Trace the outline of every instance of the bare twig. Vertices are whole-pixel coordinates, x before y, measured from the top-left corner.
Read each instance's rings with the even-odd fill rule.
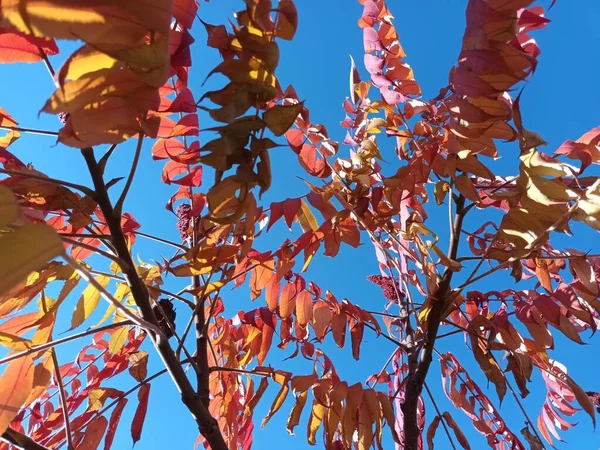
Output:
[[[140,132],[139,134],[137,146],[135,151],[133,160],[131,168],[126,183],[120,196],[113,208],[114,213],[119,216],[121,215],[123,207],[124,202],[131,186],[134,178],[139,161],[140,156],[144,137],[144,133]]]
[[[424,384],[425,389],[436,411],[438,417],[439,417],[445,432],[447,436],[451,446],[455,450],[456,448],[451,435],[445,422],[445,420],[426,382]]]
[[[17,353],[11,354],[0,360],[0,365],[2,365],[19,358],[35,353],[41,352],[50,348],[90,335],[117,327],[121,326],[132,325],[133,323],[127,320],[120,322],[109,324],[82,332],[58,339],[52,341],[44,344],[33,346],[27,350]]]
[[[56,352],[54,348],[51,348],[50,350],[54,371],[54,375],[58,389],[61,409],[63,417],[66,438],[68,450],[74,450],[73,438],[71,433],[70,420],[67,403],[65,388],[60,371],[60,366]],[[46,303],[46,299],[44,291],[42,289],[41,298],[41,305],[44,313],[48,313],[48,309]]]
[[[39,180],[72,188],[81,191],[93,199],[95,194],[93,190],[85,186],[77,184],[40,175],[35,174],[30,172],[10,170],[2,168],[0,169],[0,173],[9,175],[14,176],[21,176],[25,178],[35,179]]]
[[[58,137],[58,132],[52,131],[21,127],[13,126],[7,126],[3,125],[5,126],[0,126],[0,129],[10,131],[16,131],[29,134],[42,135],[47,136]]]

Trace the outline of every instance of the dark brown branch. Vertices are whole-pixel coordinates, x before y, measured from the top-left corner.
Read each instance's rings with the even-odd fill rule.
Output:
[[[92,148],[85,148],[82,152],[92,178],[96,193],[96,199],[105,217],[117,255],[124,260],[128,267],[123,272],[130,287],[131,293],[139,309],[144,320],[157,325],[157,320],[150,302],[149,292],[147,287],[137,274],[126,240],[121,227],[121,216],[114,211],[103,179],[102,170],[97,161]],[[183,402],[192,415],[198,426],[199,431],[205,438],[213,450],[227,450],[227,446],[216,421],[202,402],[198,401],[197,396],[181,364],[166,339],[160,336],[150,336],[153,343],[174,383],[181,394]]]
[[[29,437],[9,427],[6,431],[2,434],[1,439],[23,450],[49,450],[48,448],[41,445]]]
[[[418,444],[420,433],[417,417],[418,401],[423,389],[426,377],[431,364],[434,347],[443,313],[446,309],[450,285],[454,272],[448,267],[444,272],[437,288],[431,296],[433,303],[427,321],[427,332],[424,344],[419,352],[418,347],[412,348],[408,355],[409,361],[409,373],[407,377],[405,391],[405,399],[401,407],[404,415],[404,428],[405,450],[418,450]],[[456,201],[456,211],[449,245],[448,256],[449,260],[455,260],[457,255],[464,216],[467,210],[463,210],[465,199],[461,194]]]

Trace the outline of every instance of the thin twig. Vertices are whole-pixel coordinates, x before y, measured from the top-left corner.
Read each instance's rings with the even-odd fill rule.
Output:
[[[122,212],[124,202],[131,186],[135,175],[139,160],[142,148],[144,137],[144,133],[140,132],[131,168],[126,183],[120,196],[113,208],[114,213],[120,217]]]
[[[175,247],[182,250],[187,251],[188,247],[185,246],[162,238],[141,232],[137,230],[135,230],[133,234],[144,237],[148,239],[152,240],[168,245]]]
[[[11,354],[0,360],[0,365],[2,365],[22,357],[35,353],[41,352],[50,348],[90,335],[117,327],[134,324],[128,320],[106,325],[68,336],[63,338],[57,339],[47,343],[34,346],[22,352]]]
[[[426,382],[425,381],[424,386],[426,391],[432,403],[441,422],[452,448],[456,450],[456,448],[451,435],[445,422],[445,420]]]
[[[70,420],[64,383],[60,371],[60,366],[56,352],[54,348],[51,348],[50,351],[54,369],[55,378],[58,389],[61,409],[63,418],[68,450],[75,450],[70,424]],[[44,291],[42,289],[41,298],[41,304],[44,314],[48,313],[48,309],[46,303],[46,299]]]
[[[124,267],[125,263],[119,258],[115,255],[83,242],[71,239],[65,236],[61,236],[61,240],[66,243],[73,246],[84,248],[95,253],[103,256],[115,262],[122,268]]]
[[[92,198],[94,198],[95,194],[93,190],[85,186],[77,184],[62,180],[52,178],[45,176],[32,173],[24,171],[20,171],[10,170],[2,168],[0,169],[0,173],[9,175],[14,176],[21,176],[25,178],[34,179],[72,188],[80,191]]]
[[[4,126],[0,126],[0,129],[10,131],[15,131],[29,134],[42,135],[47,136],[58,137],[58,132],[46,130],[37,129],[3,125]]]

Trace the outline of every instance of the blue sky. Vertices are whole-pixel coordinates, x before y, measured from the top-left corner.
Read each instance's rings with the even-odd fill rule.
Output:
[[[542,50],[538,70],[523,94],[522,110],[526,127],[539,132],[549,143],[549,152],[569,138],[574,139],[600,123],[597,106],[600,102],[600,92],[597,88],[597,72],[600,67],[594,58],[600,41],[600,29],[597,25],[600,5],[596,0],[581,0],[577,3],[560,0],[548,15],[552,21],[547,29],[535,32],[535,36]],[[338,124],[345,118],[341,105],[348,93],[349,54],[353,56],[362,73],[362,34],[356,23],[362,12],[362,6],[351,0],[297,0],[301,24],[293,42],[281,42],[281,60],[277,75],[282,85],[292,84],[311,112],[313,122],[325,124],[332,138],[342,141],[346,131]],[[464,25],[465,0],[389,0],[389,4],[410,63],[427,99],[437,95],[439,88],[447,84],[448,73],[459,52]],[[380,310],[385,303],[377,287],[364,280],[366,276],[377,272],[377,263],[371,246],[363,235],[363,245],[356,250],[343,246],[338,259],[318,257],[307,273],[307,278],[330,290],[340,299],[345,297],[367,309]],[[192,420],[178,401],[176,392],[168,377],[153,381],[146,424],[141,440],[136,447],[142,449],[191,448],[197,436]],[[36,114],[54,88],[43,65],[18,65],[1,67],[4,88],[0,104],[24,126],[57,130],[60,124],[55,117]],[[152,162],[150,154],[151,143],[147,141],[136,180],[125,207],[142,225],[142,231],[177,240],[175,220],[164,208],[165,202],[176,189],[160,184],[161,163]],[[25,136],[11,149],[23,160],[54,177],[90,183],[78,150],[53,145],[52,138]],[[379,370],[393,349],[390,344],[365,331],[361,361],[351,360],[349,349],[340,350],[327,339],[324,349],[333,360],[340,376],[350,383],[363,380]],[[285,421],[293,403],[291,396],[267,427],[261,430],[259,424],[277,390],[273,385],[265,395],[256,411],[255,449],[262,449],[275,443],[291,449],[309,448],[305,438],[307,406],[295,437],[285,432]],[[578,346],[557,336],[555,358],[566,364],[575,380],[586,390],[600,390],[597,378],[600,366],[590,346]],[[274,171],[273,187],[264,197],[265,203],[305,194],[306,186],[297,176],[303,175],[291,150],[284,147],[271,151]],[[204,47],[205,35],[203,27],[196,22],[193,31],[197,44],[193,56],[191,87],[196,97],[222,82],[217,78],[202,86],[207,73],[218,63],[218,54]],[[484,440],[445,398],[440,387],[439,366],[433,363],[428,382],[442,409],[450,410],[469,438],[472,448],[484,448]],[[563,434],[569,448],[596,449],[600,447],[600,435],[594,434],[589,417],[579,413],[574,419],[581,423],[573,430]],[[235,0],[216,1],[201,4],[199,15],[208,23],[223,24],[243,2]],[[440,342],[439,351],[453,351],[481,386],[486,387],[460,337]],[[306,374],[311,370],[311,363],[299,360],[283,361],[291,352],[275,350],[268,361],[275,367]],[[224,293],[226,314],[232,315],[249,306],[247,287]],[[523,426],[523,418],[509,393],[499,411],[516,434]],[[123,176],[132,155],[133,147],[129,144],[121,147],[109,167],[109,176]],[[113,448],[120,450],[131,446],[128,425],[136,398],[132,395]],[[168,256],[171,250],[155,243],[139,240],[136,250],[142,259],[147,260]],[[533,421],[537,418],[545,395],[539,384],[524,402]],[[594,248],[595,234],[576,227],[575,238],[567,244],[587,250]],[[513,145],[501,147],[501,170],[515,170],[518,148]],[[260,245],[264,248],[280,243],[287,233],[286,227],[276,226]],[[474,288],[479,290],[504,289],[512,279],[502,276]],[[440,428],[435,449],[450,449]],[[67,346],[58,352],[64,362],[77,348]],[[160,369],[158,358],[151,354],[149,373]],[[382,156],[390,163],[383,169],[389,174],[394,168],[393,157]],[[66,331],[70,313],[66,303],[63,308]],[[200,115],[201,129],[211,126],[205,116]],[[210,133],[201,133],[201,143],[210,140]],[[170,280],[168,286],[176,289],[182,282]],[[339,153],[344,157],[349,149],[342,146]],[[210,179],[207,175],[203,189],[207,189]],[[388,436],[385,447],[393,448]],[[496,401],[492,388],[487,394]],[[102,306],[97,313],[100,318],[104,311]],[[534,373],[534,383],[542,379]],[[126,376],[121,383],[130,383]],[[550,1],[537,2],[547,6]],[[114,387],[124,387],[116,381]]]

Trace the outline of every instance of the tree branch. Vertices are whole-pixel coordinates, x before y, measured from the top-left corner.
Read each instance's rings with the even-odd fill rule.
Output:
[[[129,248],[121,227],[121,218],[113,208],[104,182],[101,168],[97,162],[92,148],[86,148],[81,150],[92,178],[97,196],[97,202],[105,217],[117,255],[127,263],[128,267],[123,272],[131,289],[131,293],[145,321],[157,325],[157,321],[151,305],[148,289],[137,273],[130,253]],[[219,429],[217,421],[211,416],[207,408],[199,401],[193,388],[181,364],[166,339],[155,336],[150,336],[153,344],[161,358],[174,383],[181,394],[182,401],[191,413],[197,424],[200,432],[206,439],[213,450],[227,450],[227,445]]]
[[[426,338],[419,355],[418,346],[409,352],[409,373],[407,377],[404,402],[401,407],[404,417],[404,428],[405,450],[418,450],[418,444],[420,433],[417,416],[418,401],[423,389],[426,377],[431,364],[434,347],[443,313],[446,309],[451,280],[454,272],[447,267],[437,288],[431,296],[433,303],[428,317]],[[465,212],[464,207],[465,199],[461,194],[456,201],[456,211],[449,245],[448,258],[453,261],[457,255]]]
[[[116,214],[120,216],[122,212],[124,202],[131,186],[135,175],[139,160],[141,152],[144,137],[144,133],[140,133],[131,168],[126,183],[120,196],[113,208]]]

